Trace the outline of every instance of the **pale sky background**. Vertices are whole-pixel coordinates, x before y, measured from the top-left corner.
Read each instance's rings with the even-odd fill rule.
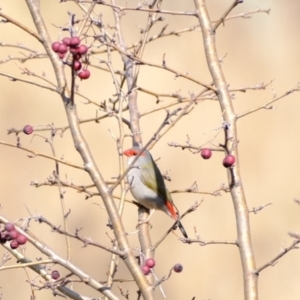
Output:
[[[273,104],[273,110],[262,110],[239,120],[238,129],[241,172],[249,209],[269,203],[273,204],[250,216],[253,246],[257,268],[269,261],[292,243],[288,231],[298,232],[300,228],[300,207],[293,201],[300,198],[299,93],[294,93]],[[255,90],[234,94],[234,107],[238,114],[260,106],[296,87],[300,80],[299,1],[252,0],[239,5],[230,15],[253,11],[257,8],[271,9],[270,13],[255,13],[249,19],[239,18],[228,21],[218,29],[216,40],[226,79],[231,88],[249,87],[272,81],[272,85],[263,91]],[[168,300],[208,299],[217,300],[244,299],[239,252],[234,245],[211,245],[203,247],[196,244],[189,245],[181,243],[172,233],[155,252],[156,265],[155,273],[158,278],[167,275],[174,264],[181,263],[185,270],[180,274],[174,274],[162,285]],[[200,146],[213,139],[222,123],[222,116],[217,102],[208,100],[198,104],[193,111],[168,132],[151,151],[163,173],[169,171],[172,181],[167,183],[170,190],[189,188],[196,180],[200,192],[213,192],[228,180],[222,164],[223,154],[215,152],[210,160],[204,161],[199,155],[168,146],[169,142],[186,143],[188,135],[193,145]],[[29,158],[27,152],[0,145],[1,165],[1,214],[12,221],[41,214],[56,225],[62,225],[62,214],[58,189],[54,187],[32,187],[30,181],[45,182],[54,170],[54,163],[44,158]],[[21,129],[25,125],[42,126],[53,123],[57,127],[66,126],[67,122],[62,102],[57,94],[33,85],[9,81],[6,77],[0,76],[1,96],[0,140],[16,144],[16,135],[6,135],[9,128]],[[236,228],[232,202],[228,193],[217,197],[198,194],[174,194],[174,201],[181,212],[185,211],[196,201],[204,201],[198,210],[184,219],[183,223],[190,237],[194,239],[194,227],[204,240],[236,240]],[[207,83],[211,81],[204,55],[200,30],[176,36],[168,37],[149,44],[145,51],[144,61],[160,64],[165,53],[167,65]],[[98,196],[85,201],[85,195],[67,188],[65,195],[66,208],[72,210],[68,220],[69,232],[82,227],[82,234],[109,247],[112,233],[107,226],[107,215]],[[299,300],[300,288],[300,252],[293,249],[273,267],[268,268],[259,275],[259,292],[261,300]],[[83,123],[82,129],[101,172],[108,182],[118,175],[118,155],[115,141],[111,135],[118,136],[117,118],[110,117],[98,123]],[[184,96],[201,91],[201,87],[156,68],[142,66],[138,85],[157,93],[179,93]],[[28,52],[16,48],[0,46],[0,72],[28,80],[47,84],[42,80],[21,73],[26,68],[54,83],[54,71],[46,58],[22,63],[16,60],[4,61],[9,55],[19,57]],[[92,247],[83,248],[79,241],[72,241],[72,262],[99,281],[106,280],[110,254]],[[73,2],[41,1],[41,10],[53,41],[61,38],[60,27],[68,23],[68,11],[81,18],[82,14]],[[27,275],[22,269],[0,272],[0,289],[3,299],[29,299],[31,293]],[[90,80],[78,82],[80,92],[98,103],[109,99],[115,92],[111,76],[107,73],[91,68],[92,75]],[[28,47],[44,52],[40,44],[14,25],[0,23],[0,41],[9,44],[21,43]],[[30,230],[56,252],[66,258],[65,239],[46,226],[32,221]],[[140,28],[146,25],[145,13],[127,12],[121,21],[125,40],[130,45],[139,39]],[[1,11],[35,30],[24,0],[0,1]],[[58,136],[53,140],[57,156],[78,164],[82,164],[67,130],[62,137]],[[163,22],[158,22],[149,36],[156,34],[168,23],[166,32],[187,28],[197,24],[197,18],[165,15]],[[34,137],[19,134],[21,145],[51,155],[50,147],[41,136],[48,138],[51,133],[43,131]],[[164,110],[156,114],[146,116],[140,120],[144,142],[148,141],[166,116]],[[171,226],[172,220],[159,211],[151,219],[153,244]],[[92,184],[86,173],[61,165],[61,179],[81,185]],[[129,232],[136,231],[137,211],[135,206],[127,204],[123,215],[125,228]],[[217,20],[233,1],[207,0],[212,20]],[[162,10],[193,11],[193,1],[165,0]],[[78,96],[76,100],[79,117],[83,119],[95,117],[98,109],[95,105],[87,105]],[[139,105],[141,113],[167,103],[168,98],[157,105],[154,97],[139,92]],[[87,297],[100,297],[100,294],[84,285],[76,283],[73,288]],[[117,283],[112,290],[120,296],[117,286],[130,291],[130,299],[136,299],[136,288],[134,284]],[[112,14],[109,9],[101,7],[96,10],[103,13],[103,23],[113,24]],[[42,256],[29,242],[26,246],[26,255],[33,260]],[[116,278],[132,278],[121,261]],[[54,298],[49,290],[36,291],[37,300]],[[113,64],[118,71],[123,69],[118,56],[113,54]],[[128,239],[133,247],[139,247],[137,235],[130,235]],[[41,284],[35,273],[29,270],[29,279]],[[160,290],[156,288],[156,299],[163,299]],[[214,140],[216,144],[223,141],[222,133]],[[124,148],[130,147],[132,141],[127,137]],[[69,272],[54,265],[64,276]],[[138,1],[126,1],[129,6],[137,5]],[[98,64],[97,58],[107,59],[103,54],[92,59]],[[0,258],[5,253],[4,248],[0,247]],[[6,265],[15,264],[13,257]],[[123,5],[125,1],[117,1]]]

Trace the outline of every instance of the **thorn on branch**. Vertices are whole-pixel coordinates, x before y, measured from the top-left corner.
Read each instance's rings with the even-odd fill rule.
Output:
[[[180,219],[181,219],[188,214],[193,212],[197,210],[199,206],[203,203],[203,200],[199,201],[201,202],[196,201],[189,209],[188,207],[188,210],[182,214]]]
[[[76,228],[75,231],[75,236],[78,237],[79,235],[79,233],[82,229],[82,227],[78,228]]]
[[[253,209],[248,212],[251,213],[253,212],[254,214],[258,214],[256,213],[260,211],[263,209],[267,206],[272,205],[272,203],[270,203],[256,207],[252,208]]]
[[[163,178],[168,181],[171,182],[172,180],[170,174],[169,176],[170,170],[168,170],[168,172],[167,170],[165,174],[162,174]]]
[[[300,200],[296,199],[294,199],[295,202],[300,205]]]
[[[107,224],[105,225],[108,227],[112,230],[113,230],[113,226],[111,220],[109,219]]]
[[[17,147],[21,147],[20,138],[21,137],[17,137]]]
[[[297,233],[289,232],[288,234],[293,238],[299,241],[300,241],[300,235]]]
[[[229,130],[229,129],[231,125],[232,124],[224,122],[222,126],[224,130]]]
[[[198,188],[196,180],[191,186],[192,187],[187,188],[187,192],[191,192],[198,191]]]
[[[165,58],[166,54],[164,52],[163,56],[162,65],[164,67],[166,67],[166,62]]]
[[[271,110],[274,108],[272,105],[270,106],[265,106],[264,109]]]
[[[71,213],[71,209],[67,210],[69,211],[64,215],[64,217],[66,220],[67,218],[70,214]]]

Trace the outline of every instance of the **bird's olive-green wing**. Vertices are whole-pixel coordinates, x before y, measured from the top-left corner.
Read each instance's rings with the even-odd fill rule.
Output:
[[[157,191],[158,195],[163,199],[168,200],[172,202],[171,194],[169,192],[165,185],[163,177],[161,173],[156,164],[151,157],[151,159],[149,163],[145,164],[142,168],[141,177],[141,181],[149,188],[155,191]]]

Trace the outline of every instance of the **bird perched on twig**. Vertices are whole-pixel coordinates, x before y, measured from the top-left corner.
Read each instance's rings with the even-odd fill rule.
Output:
[[[153,209],[160,210],[171,216],[174,220],[178,220],[178,213],[176,208],[174,205],[171,195],[166,186],[162,175],[148,150],[141,151],[139,147],[135,146],[123,152],[128,158],[128,165],[130,165],[137,155],[141,154],[127,174],[127,180],[131,187],[131,192],[136,201],[148,209]],[[188,238],[187,234],[180,221],[179,220],[178,226],[185,238]]]

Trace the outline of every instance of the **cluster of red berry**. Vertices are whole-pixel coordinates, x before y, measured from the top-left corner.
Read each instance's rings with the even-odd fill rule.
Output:
[[[235,157],[232,155],[228,154],[223,160],[223,166],[226,168],[228,168],[234,165],[235,161]],[[207,148],[203,148],[202,150],[201,148],[201,155],[203,159],[208,159],[212,156],[212,152],[211,150]]]
[[[151,271],[151,270],[155,265],[155,260],[152,258],[148,258],[145,262],[143,266],[141,268],[144,275],[148,275]],[[180,264],[175,264],[173,268],[174,272],[179,273],[183,270],[183,266]]]
[[[6,223],[5,226],[4,231],[3,229],[0,233],[0,243],[6,243],[4,242],[10,241],[10,247],[13,249],[15,249],[19,247],[19,245],[22,245],[26,243],[27,241],[27,237],[17,231],[16,230],[14,224],[10,223]]]
[[[148,275],[153,267],[155,266],[155,260],[152,258],[148,258],[145,262],[143,266],[141,268],[144,275]]]
[[[84,55],[88,52],[88,48],[85,44],[80,44],[80,38],[76,36],[70,37],[72,38],[67,37],[63,38],[64,39],[60,42],[57,41],[52,43],[52,50],[57,53],[60,58],[63,59],[67,53],[68,51],[73,55],[72,66],[74,70],[78,72],[77,76],[81,79],[88,79],[90,76],[90,71],[82,67],[81,59],[83,55]]]

